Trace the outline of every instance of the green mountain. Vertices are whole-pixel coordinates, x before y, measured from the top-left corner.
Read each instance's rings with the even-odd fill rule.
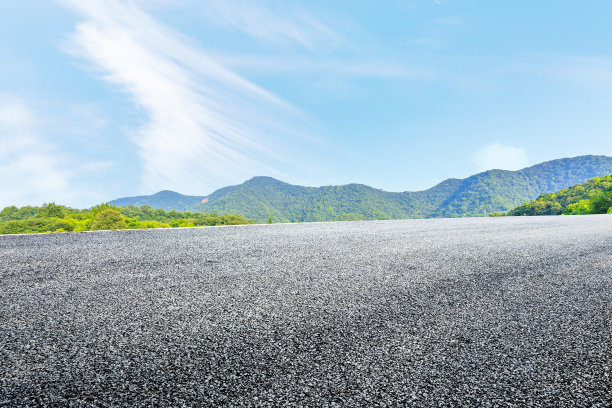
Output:
[[[154,208],[160,208],[169,211],[173,210],[178,211],[183,211],[188,208],[201,201],[205,196],[192,196],[184,195],[168,190],[164,190],[152,195],[146,196],[140,196],[120,198],[109,202],[110,205],[121,206],[126,206],[133,205],[139,207],[143,205],[148,205]]]
[[[556,193],[550,193],[539,196],[537,199],[523,204],[508,213],[508,215],[519,216],[548,215],[555,215],[564,214],[568,215],[585,214],[612,213],[612,175],[608,175],[603,177],[598,177],[588,180],[584,183],[571,186]]]
[[[341,186],[307,187],[288,184],[269,177],[256,177],[242,184],[223,188],[205,197],[193,197],[178,195],[182,201],[170,203],[173,207],[160,205],[159,194],[112,201],[115,205],[148,205],[166,209],[187,210],[211,213],[235,213],[260,222],[265,222],[270,218],[275,222],[416,218],[435,217],[482,216],[492,212],[507,211],[542,194],[556,191],[598,176],[612,173],[612,157],[600,156],[581,156],[546,162],[517,171],[491,170],[463,179],[449,179],[427,190],[414,192],[388,192],[359,184],[352,184]]]

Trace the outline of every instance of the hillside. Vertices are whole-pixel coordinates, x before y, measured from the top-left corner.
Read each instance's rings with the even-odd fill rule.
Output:
[[[208,212],[223,211],[227,208],[234,208],[241,212],[253,214],[253,219],[262,222],[271,218],[276,222],[373,219],[385,218],[409,218],[411,214],[409,203],[404,203],[400,194],[387,192],[359,184],[351,184],[343,186],[305,187],[292,185],[267,177],[256,177],[235,187],[219,198],[215,199],[211,198],[207,204],[195,205],[192,210]]]
[[[552,215],[567,214],[565,215],[608,213],[612,211],[612,175],[608,175],[603,177],[599,177],[588,180],[584,183],[571,186],[556,193],[550,193],[539,196],[536,200],[525,203],[509,212],[509,215],[519,216],[546,215]]]
[[[208,202],[201,204],[202,197],[186,196],[171,192],[162,192],[155,195],[116,200],[110,203],[117,205],[150,205],[158,208],[196,211],[200,212],[235,213],[260,222],[265,222],[270,218],[275,222],[285,222],[440,217],[482,216],[492,212],[507,211],[542,194],[553,192],[572,185],[582,183],[591,178],[612,173],[612,157],[600,156],[581,156],[544,162],[518,171],[492,170],[480,173],[464,179],[449,179],[429,189],[415,192],[388,192],[359,184],[352,184],[341,186],[307,187],[288,184],[269,177],[256,177],[236,186],[225,187],[207,196]],[[177,194],[181,199],[162,206],[158,195],[162,193],[169,197],[169,193]]]
[[[148,205],[154,208],[163,209],[167,211],[175,210],[176,211],[183,211],[189,207],[197,203],[200,203],[204,196],[191,196],[180,194],[166,189],[155,194],[147,196],[140,196],[120,198],[109,202],[110,205],[121,206],[126,206],[133,205],[139,207],[143,205]]]

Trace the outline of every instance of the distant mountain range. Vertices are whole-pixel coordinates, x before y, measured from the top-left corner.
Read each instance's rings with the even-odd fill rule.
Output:
[[[120,198],[109,202],[110,204],[118,206],[125,206],[134,205],[138,207],[144,205],[148,205],[154,208],[160,208],[169,211],[173,210],[178,211],[184,211],[188,208],[190,208],[199,203],[204,199],[204,196],[189,196],[167,190],[165,190],[151,195]]]
[[[188,196],[166,190],[152,195],[122,198],[109,202],[117,206],[146,205],[167,210],[226,213],[235,213],[260,222],[267,222],[270,218],[275,222],[326,221],[337,220],[388,219],[439,217],[481,216],[493,212],[507,211],[542,194],[554,192],[594,177],[612,174],[612,157],[602,156],[580,156],[544,162],[518,171],[491,170],[463,179],[448,179],[427,190],[412,192],[388,192],[360,184],[351,184],[340,186],[306,187],[288,184],[270,177],[255,177],[239,185],[224,187],[207,196]]]

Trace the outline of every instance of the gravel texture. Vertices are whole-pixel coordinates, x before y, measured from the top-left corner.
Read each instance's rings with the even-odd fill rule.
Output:
[[[612,216],[484,218],[266,225],[235,227],[103,232],[0,237],[0,405],[127,406],[609,406],[612,397]]]

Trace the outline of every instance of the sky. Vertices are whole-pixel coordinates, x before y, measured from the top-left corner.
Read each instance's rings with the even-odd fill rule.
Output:
[[[147,194],[167,189],[185,194],[206,196],[218,188],[241,183],[254,176],[271,176],[290,183],[311,186],[359,183],[390,191],[414,191],[428,188],[448,178],[463,178],[491,168],[514,170],[548,160],[588,154],[612,155],[612,5],[611,1],[529,0],[504,1],[416,0],[277,1],[187,0],[0,0],[0,208],[53,202],[83,208],[120,197]]]

